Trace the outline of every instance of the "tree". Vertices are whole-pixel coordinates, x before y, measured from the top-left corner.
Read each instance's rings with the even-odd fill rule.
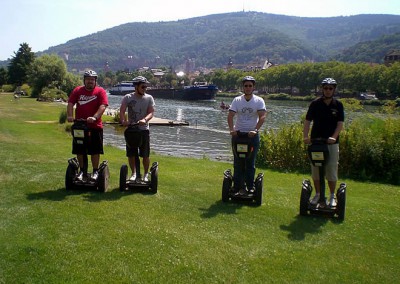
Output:
[[[28,76],[28,80],[33,89],[32,90],[32,97],[38,97],[44,87],[55,88],[60,88],[63,84],[65,77],[67,73],[67,68],[65,62],[61,58],[56,55],[43,55],[35,60],[32,64]]]
[[[83,84],[83,78],[69,72],[67,72],[64,78],[63,82],[61,86],[61,90],[65,92],[68,96],[71,93],[74,88],[78,86]]]
[[[9,82],[11,84],[17,85],[21,85],[27,81],[27,75],[29,71],[30,65],[35,61],[35,56],[31,49],[27,43],[21,43],[19,49],[16,53],[14,52],[15,56],[11,60],[8,66],[8,70]]]
[[[1,86],[7,83],[8,81],[8,75],[7,70],[3,67],[1,67],[0,70],[0,86]]]

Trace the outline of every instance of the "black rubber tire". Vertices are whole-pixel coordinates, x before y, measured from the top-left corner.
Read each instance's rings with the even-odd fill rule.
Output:
[[[263,174],[259,174],[256,179],[255,183],[255,187],[256,193],[255,191],[256,196],[255,201],[257,206],[261,206],[263,202]]]
[[[66,171],[65,180],[65,189],[68,190],[72,190],[74,189],[74,185],[73,181],[76,175],[77,175],[77,171],[76,167],[69,163]]]
[[[105,192],[107,192],[109,180],[109,170],[108,165],[106,165],[99,171],[98,182],[98,191]]]
[[[232,178],[228,177],[229,176],[224,175],[224,178],[222,188],[222,202],[228,202],[229,200],[229,195],[232,184]]]
[[[127,180],[128,170],[128,166],[124,164],[124,165],[121,166],[120,171],[119,186],[119,190],[122,192],[126,190],[127,186]]]
[[[305,216],[308,215],[309,200],[311,195],[312,190],[311,183],[308,181],[310,180],[304,180],[302,184],[302,187],[300,201],[300,212],[299,212],[301,216]]]
[[[158,189],[158,166],[156,166],[151,172],[151,177],[150,186],[153,193],[157,193]]]
[[[342,183],[337,191],[336,198],[337,196],[337,211],[338,219],[342,222],[345,218],[346,197],[346,185],[343,183]]]

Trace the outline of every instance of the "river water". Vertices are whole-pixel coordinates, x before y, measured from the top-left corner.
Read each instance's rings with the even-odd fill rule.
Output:
[[[159,154],[175,156],[201,158],[208,158],[214,160],[232,160],[232,155],[230,145],[230,137],[227,122],[227,111],[220,110],[219,106],[222,100],[230,105],[232,98],[219,98],[215,101],[183,101],[175,100],[155,99],[155,117],[164,118],[170,120],[180,120],[189,122],[189,126],[151,126],[150,131],[151,151]],[[262,129],[278,128],[284,124],[300,121],[301,117],[307,111],[308,102],[278,101],[267,101],[266,103],[269,113]],[[125,150],[125,143],[122,129],[114,126],[110,125],[105,127],[104,132],[104,140],[105,144],[112,145]],[[109,95],[109,109],[118,111],[122,96],[115,96]]]

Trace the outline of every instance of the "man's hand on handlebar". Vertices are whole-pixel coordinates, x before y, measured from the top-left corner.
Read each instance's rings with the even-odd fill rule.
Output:
[[[248,134],[249,137],[253,137],[257,135],[258,131],[252,130],[254,131],[249,131]]]

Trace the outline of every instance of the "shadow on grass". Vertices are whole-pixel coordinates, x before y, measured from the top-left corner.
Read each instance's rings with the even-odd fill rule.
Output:
[[[254,207],[258,207],[255,204],[250,202],[246,201],[237,200],[229,202],[222,202],[222,200],[218,200],[220,201],[217,201],[208,208],[199,208],[199,210],[203,212],[201,215],[202,218],[211,218],[216,216],[219,214],[236,214],[239,209],[244,206]]]
[[[321,233],[321,227],[325,226],[329,219],[323,216],[303,216],[297,215],[293,222],[288,225],[281,225],[280,228],[282,230],[289,231],[288,239],[294,241],[300,241],[304,240],[307,234],[314,234]]]
[[[64,188],[60,188],[56,190],[49,190],[41,192],[27,194],[27,199],[30,200],[41,200],[41,199],[53,201],[61,201],[65,200],[68,196],[79,195],[83,195],[84,198],[90,202],[109,201],[119,200],[124,194],[114,189],[104,193],[98,191],[86,189],[85,188],[72,190],[68,190],[68,191]]]

